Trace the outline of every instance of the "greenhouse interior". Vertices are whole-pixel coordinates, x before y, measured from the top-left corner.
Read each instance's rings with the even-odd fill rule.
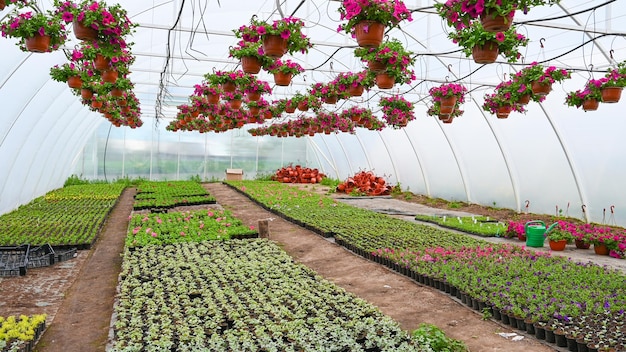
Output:
[[[626,84],[626,2],[613,0],[214,0],[106,1],[90,0],[0,0],[0,47],[7,57],[0,69],[0,166],[0,352],[20,351],[626,351],[626,188],[618,182],[626,173],[620,165],[626,157],[621,93]]]

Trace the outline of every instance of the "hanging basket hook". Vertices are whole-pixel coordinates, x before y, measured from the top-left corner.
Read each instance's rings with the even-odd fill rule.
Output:
[[[540,38],[540,47],[543,48],[544,48],[544,43],[546,39],[544,38]]]

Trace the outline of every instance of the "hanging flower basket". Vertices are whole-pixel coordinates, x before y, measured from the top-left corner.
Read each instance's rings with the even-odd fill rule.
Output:
[[[442,97],[440,100],[441,104],[440,109],[440,114],[448,115],[452,113],[453,112],[456,105],[457,100],[457,96],[452,96],[448,97]]]
[[[41,53],[48,52],[50,47],[51,40],[50,36],[45,35],[43,36],[36,34],[32,37],[25,39],[25,45],[28,51],[37,53]]]
[[[489,41],[484,44],[479,44],[474,46],[472,50],[472,56],[475,63],[480,64],[488,64],[493,63],[496,61],[499,51],[497,43]]]
[[[222,83],[221,87],[224,92],[235,92],[237,88],[236,84],[233,82],[224,82],[226,83]]]
[[[67,82],[69,87],[72,88],[76,89],[81,88],[83,83],[81,77],[78,75],[74,76],[69,77]]]
[[[361,85],[353,85],[355,86],[351,86],[348,88],[348,92],[350,96],[355,97],[362,96],[362,95],[364,91],[364,87]]]
[[[261,66],[261,62],[257,57],[251,56],[243,56],[241,59],[242,70],[246,73],[252,74],[256,74],[260,72]]]
[[[103,81],[109,83],[114,83],[117,81],[118,77],[119,74],[117,70],[116,70],[108,69],[110,70],[106,70],[102,71],[101,76]]]
[[[584,111],[595,111],[598,109],[600,101],[596,99],[590,98],[592,99],[587,99],[583,101],[582,107]]]
[[[290,73],[276,72],[273,75],[275,84],[279,86],[288,86],[291,82],[292,78],[292,74]]]
[[[498,107],[496,111],[496,117],[500,119],[507,119],[512,110],[512,106],[508,105],[503,105],[505,106]]]
[[[81,98],[85,100],[91,99],[93,96],[93,90],[92,90],[88,88],[82,88],[80,94],[81,92]]]
[[[511,27],[513,18],[514,12],[511,12],[509,16],[503,16],[494,11],[485,11],[480,15],[480,19],[484,29],[489,32],[495,33],[505,31]]]
[[[94,41],[97,39],[98,31],[89,26],[84,25],[83,22],[73,19],[73,31],[76,38],[80,40],[90,41]]]
[[[363,21],[358,23],[355,27],[355,34],[358,45],[362,47],[378,47],[382,43],[385,27],[383,24],[377,22],[371,21]]]
[[[605,103],[616,103],[620,100],[623,87],[605,87],[603,88],[602,89],[602,102]]]
[[[526,105],[530,102],[531,96],[530,94],[524,94],[520,96],[517,102],[518,104],[522,105]]]
[[[336,94],[332,94],[323,98],[324,102],[327,104],[336,104],[338,100],[338,96]]]
[[[96,54],[96,56],[93,62],[94,68],[97,70],[105,70],[109,67],[110,63],[110,59],[106,57],[101,54]]]
[[[386,65],[382,62],[378,60],[369,60],[368,63],[368,68],[370,71],[375,73],[383,71],[386,69]]]
[[[542,82],[538,81],[534,81],[531,87],[533,94],[540,96],[544,96],[548,95],[551,91],[552,89],[552,83],[548,81],[544,81]]]
[[[379,89],[392,89],[395,84],[395,78],[384,72],[379,72],[376,76],[375,80],[376,84]]]

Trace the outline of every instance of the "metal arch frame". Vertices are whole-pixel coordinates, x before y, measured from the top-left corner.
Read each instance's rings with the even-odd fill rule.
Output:
[[[352,166],[352,164],[349,157],[348,156],[345,148],[343,144],[338,135],[339,134],[335,134],[335,138],[337,141],[337,142],[342,150],[345,158],[348,164],[348,168],[351,170],[353,169]]]
[[[380,131],[376,131],[376,133],[379,137],[381,140],[386,151],[389,156],[390,162],[391,162],[393,171],[395,175],[398,175],[399,174],[396,167],[393,156],[392,155],[387,144]]]
[[[334,161],[329,160],[327,156],[323,153],[317,144],[313,141],[311,141],[313,147],[319,151],[319,154],[321,154],[334,171],[337,178],[340,178],[339,173],[336,166],[333,162]],[[322,165],[320,161],[320,168],[321,166]]]
[[[415,147],[412,140],[405,129],[403,129],[403,131],[416,157],[418,164],[418,166],[422,175],[424,181],[424,185],[426,190],[426,195],[430,197],[431,196],[430,187],[430,186],[427,175],[424,170],[423,163],[420,156]],[[399,178],[397,182],[400,182]]]
[[[369,169],[372,169],[371,162],[369,156],[365,147],[361,139],[356,132],[354,135],[356,138],[359,144],[360,145],[364,155],[365,155],[366,161]]]

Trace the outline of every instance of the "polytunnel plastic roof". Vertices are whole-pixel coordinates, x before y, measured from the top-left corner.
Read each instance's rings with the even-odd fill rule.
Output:
[[[623,162],[625,150],[623,104],[605,104],[594,114],[563,105],[567,92],[580,89],[589,78],[603,76],[608,68],[626,59],[626,2],[563,0],[560,5],[535,7],[527,14],[517,11],[514,21],[530,40],[520,63],[508,64],[501,56],[496,64],[477,65],[447,38],[448,27],[434,11],[431,0],[409,0],[404,2],[413,12],[413,20],[387,32],[389,38],[397,38],[416,54],[416,82],[384,91],[374,89],[362,97],[343,102],[334,108],[341,109],[354,104],[364,104],[376,111],[378,97],[398,93],[416,104],[417,119],[401,130],[368,131],[310,138],[310,149],[316,164],[331,177],[344,178],[361,169],[372,169],[416,193],[525,210],[525,204],[531,204],[529,211],[560,212],[604,223],[616,208],[617,223],[626,223],[626,214],[620,216],[619,209],[626,209]],[[132,38],[132,52],[136,59],[130,76],[141,104],[142,119],[157,118],[163,126],[176,116],[176,105],[185,103],[205,74],[217,70],[231,70],[239,67],[238,61],[228,57],[228,49],[237,42],[232,30],[249,23],[252,16],[268,20],[292,15],[305,21],[307,34],[316,46],[307,53],[291,56],[308,70],[296,78],[290,87],[274,87],[273,99],[289,96],[315,82],[328,82],[340,72],[359,71],[365,66],[354,56],[355,40],[336,30],[339,24],[338,1],[255,0],[221,1],[126,1],[117,2],[128,11],[131,21],[139,25]],[[4,108],[0,120],[0,214],[28,200],[62,184],[76,164],[78,156],[93,131],[106,121],[81,105],[64,84],[51,81],[48,72],[50,67],[67,61],[62,51],[46,54],[21,53],[10,39],[0,38],[4,59],[0,69],[0,100]],[[557,86],[544,102],[529,105],[527,114],[513,113],[507,120],[499,120],[482,110],[483,95],[532,61],[574,70],[573,78]],[[430,103],[428,89],[447,81],[460,81],[469,89],[471,98],[464,106],[465,114],[449,126],[425,115]],[[52,8],[51,1],[36,1],[41,9]],[[260,72],[259,79],[273,81],[267,73]],[[71,49],[77,42],[68,42],[64,49]],[[128,137],[141,132],[128,130]]]

